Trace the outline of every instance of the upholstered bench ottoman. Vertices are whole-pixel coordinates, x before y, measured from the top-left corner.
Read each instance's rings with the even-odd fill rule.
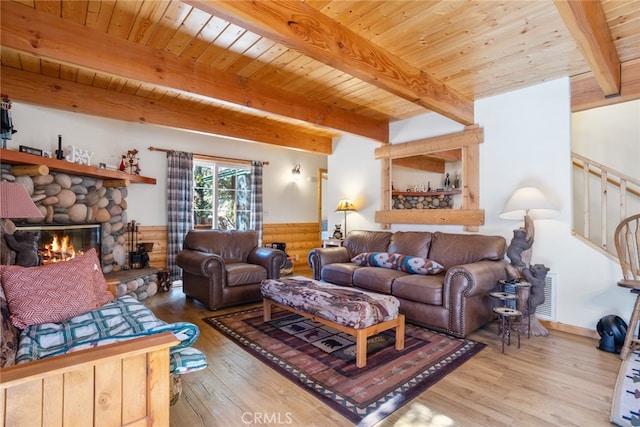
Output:
[[[404,350],[404,315],[399,314],[399,301],[393,296],[367,292],[352,288],[323,283],[303,277],[263,280],[261,286],[264,308],[264,321],[271,321],[271,306],[277,306],[356,337],[356,366],[360,368],[366,366],[367,338],[389,329],[396,328],[396,350]]]

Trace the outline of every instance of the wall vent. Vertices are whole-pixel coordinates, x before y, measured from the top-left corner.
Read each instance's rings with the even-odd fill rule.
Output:
[[[556,297],[557,277],[557,273],[547,273],[545,280],[544,293],[545,297],[545,301],[536,308],[536,315],[541,319],[552,321],[556,321]]]

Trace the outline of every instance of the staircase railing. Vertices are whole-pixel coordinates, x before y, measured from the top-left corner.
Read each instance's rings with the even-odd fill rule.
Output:
[[[640,212],[640,180],[580,155],[572,152],[573,170],[573,194],[574,216],[573,227],[574,233],[612,256],[617,257],[613,240],[614,229],[624,218]]]

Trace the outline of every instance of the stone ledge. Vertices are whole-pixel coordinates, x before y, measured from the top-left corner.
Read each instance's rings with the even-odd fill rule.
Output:
[[[130,295],[139,300],[143,300],[151,296],[155,295],[158,291],[157,274],[160,270],[156,268],[145,268],[141,269],[135,269],[123,270],[116,272],[108,273],[104,275],[107,281],[116,281],[120,282],[116,287],[116,296]]]

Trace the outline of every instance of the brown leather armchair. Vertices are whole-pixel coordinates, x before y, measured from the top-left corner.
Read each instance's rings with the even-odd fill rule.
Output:
[[[258,246],[258,231],[191,230],[185,237],[182,250],[177,254],[176,262],[183,270],[183,293],[202,302],[211,310],[233,305],[257,301],[261,299],[260,285],[263,279],[278,279],[286,260],[286,253],[280,250]]]

